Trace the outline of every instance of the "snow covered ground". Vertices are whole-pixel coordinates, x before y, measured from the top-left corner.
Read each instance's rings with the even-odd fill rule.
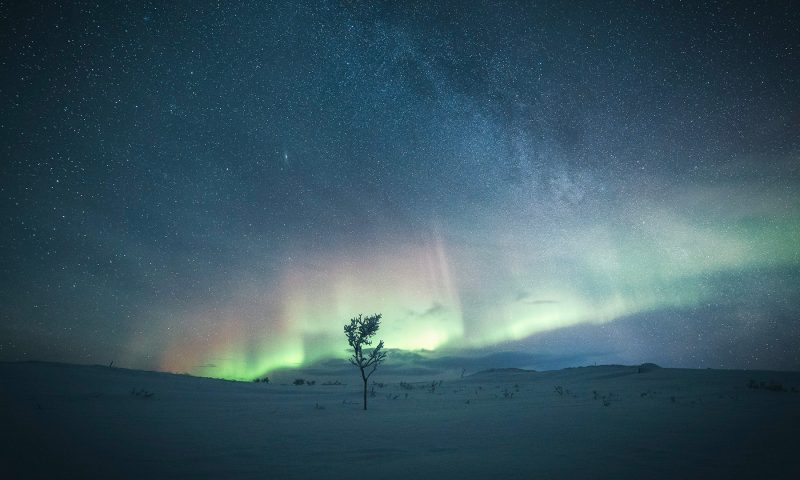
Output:
[[[500,370],[482,372],[459,379],[408,377],[374,378],[378,382],[367,413],[361,409],[359,380],[355,369],[347,376],[317,377],[315,385],[245,383],[115,368],[42,363],[0,363],[0,478],[188,478],[329,479],[365,477],[397,479],[536,478],[800,478],[800,393],[800,373],[670,369],[617,366],[586,367],[544,372]],[[346,385],[322,385],[337,380]]]

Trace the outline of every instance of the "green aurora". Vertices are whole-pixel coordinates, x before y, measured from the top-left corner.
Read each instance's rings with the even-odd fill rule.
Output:
[[[0,361],[35,360],[121,366],[244,380],[347,356],[343,325],[356,314],[383,314],[379,336],[396,355],[387,359],[387,370],[482,359],[505,353],[524,355],[526,368],[561,368],[589,362],[644,363],[693,368],[800,369],[800,64],[797,60],[800,10],[789,2],[641,2],[631,9],[628,2],[482,2],[291,1],[267,2],[17,2],[0,8],[4,31],[2,147],[0,274]]]
[[[497,220],[488,218],[470,223],[471,235],[461,242],[456,228],[446,235],[436,226],[426,241],[390,244],[364,252],[345,252],[310,258],[283,273],[281,284],[265,289],[251,284],[223,311],[191,314],[203,316],[216,315],[207,336],[214,341],[181,342],[168,348],[163,369],[240,380],[248,380],[278,369],[306,365],[322,359],[344,357],[342,325],[355,314],[381,312],[385,317],[380,335],[391,348],[438,353],[491,346],[582,323],[605,323],[634,314],[732,301],[727,279],[745,276],[750,272],[773,268],[799,267],[800,212],[795,199],[783,209],[786,214],[766,216],[752,204],[706,214],[701,204],[686,210],[679,194],[674,202],[656,207],[626,205],[618,209],[624,222],[611,225],[573,217],[570,229],[562,229],[566,219],[559,219],[560,231],[497,224]],[[467,240],[485,235],[495,242],[489,246]],[[769,202],[786,202],[781,195],[773,195]],[[275,318],[265,319],[262,312],[275,312]],[[751,286],[743,283],[736,288],[745,291]]]

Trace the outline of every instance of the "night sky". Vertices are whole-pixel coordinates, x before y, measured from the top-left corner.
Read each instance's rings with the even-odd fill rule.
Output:
[[[45,2],[0,2],[0,209],[0,360],[50,360],[118,365],[241,379],[347,354],[342,326],[355,314],[383,313],[380,336],[389,348],[460,358],[511,352],[529,368],[650,361],[677,367],[800,369],[800,11],[794,2],[359,2]]]

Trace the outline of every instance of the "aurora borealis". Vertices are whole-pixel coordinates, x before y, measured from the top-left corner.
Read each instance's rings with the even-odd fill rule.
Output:
[[[585,362],[656,362],[679,367],[800,369],[800,161],[800,15],[790,2],[751,5],[723,2],[695,6],[641,2],[319,2],[169,5],[147,2],[0,4],[2,46],[2,297],[0,301],[0,361],[37,359],[120,365],[246,380],[278,369],[346,356],[342,326],[352,315],[383,313],[380,336],[389,348],[460,357],[506,351],[548,355],[562,367]]]

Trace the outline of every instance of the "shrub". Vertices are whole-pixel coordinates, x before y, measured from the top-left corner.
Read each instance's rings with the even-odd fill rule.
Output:
[[[305,383],[305,380],[301,378],[298,378],[294,380],[293,384],[297,386],[306,384]]]
[[[784,392],[788,391],[781,383],[771,382],[767,383],[763,381],[757,382],[751,378],[748,383],[748,388],[753,389],[760,389],[777,392]]]
[[[154,393],[143,389],[136,390],[136,388],[134,388],[130,391],[131,395],[149,399],[150,398],[154,396]]]

